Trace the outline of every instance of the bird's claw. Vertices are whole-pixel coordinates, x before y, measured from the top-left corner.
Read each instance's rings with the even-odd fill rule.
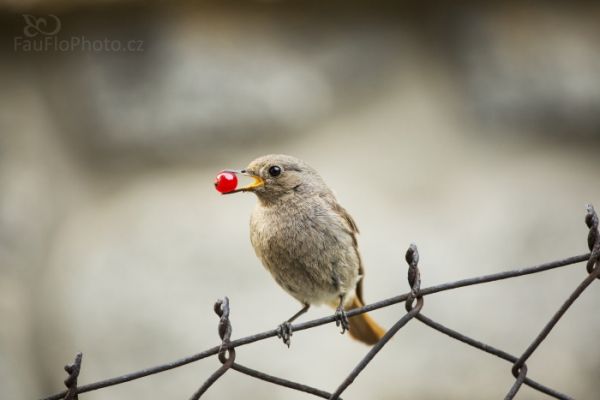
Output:
[[[341,334],[343,334],[347,331],[349,330],[349,321],[346,312],[343,308],[337,308],[335,314],[334,313],[335,317],[336,326],[341,326]]]
[[[292,324],[291,323],[286,321],[278,326],[277,331],[277,337],[283,340],[284,343],[289,349],[291,341],[291,337],[293,334]]]

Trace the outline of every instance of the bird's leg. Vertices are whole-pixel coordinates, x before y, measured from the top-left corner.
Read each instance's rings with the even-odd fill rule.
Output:
[[[303,308],[296,313],[290,318],[286,321],[278,326],[277,331],[277,336],[283,340],[283,341],[289,348],[291,340],[291,336],[293,335],[293,332],[291,323],[303,314],[307,312],[310,307],[309,303],[303,303]]]
[[[335,312],[335,316],[336,326],[341,326],[341,334],[345,333],[345,331],[349,330],[349,322],[348,318],[344,309],[344,305],[345,295],[343,294],[339,296],[340,302]]]

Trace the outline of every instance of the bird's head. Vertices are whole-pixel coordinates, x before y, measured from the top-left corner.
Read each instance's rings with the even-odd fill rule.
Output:
[[[266,155],[253,160],[247,167],[239,172],[254,179],[254,181],[250,184],[228,193],[245,192],[252,192],[256,194],[260,200],[267,203],[271,203],[286,197],[295,195],[304,196],[310,194],[315,194],[327,189],[321,178],[315,170],[303,161],[294,157],[286,155]]]

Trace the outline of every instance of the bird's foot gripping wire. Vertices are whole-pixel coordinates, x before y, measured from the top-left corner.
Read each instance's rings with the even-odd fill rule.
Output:
[[[277,334],[278,338],[282,339],[285,345],[289,348],[290,347],[291,339],[292,334],[293,336],[293,331],[291,322],[287,321],[278,326],[277,330]]]
[[[347,331],[349,330],[349,321],[346,312],[341,304],[336,310],[334,315],[335,317],[336,326],[341,326],[341,334],[343,334]]]
[[[284,344],[286,344],[288,348],[290,347],[291,337],[293,334],[293,329],[291,323],[297,319],[298,317],[307,312],[310,307],[309,303],[303,303],[303,307],[301,309],[285,322],[278,326],[277,331],[277,336],[283,340]]]

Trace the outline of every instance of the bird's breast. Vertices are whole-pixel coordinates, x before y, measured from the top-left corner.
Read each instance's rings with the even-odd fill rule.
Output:
[[[359,262],[353,245],[351,236],[331,211],[313,204],[308,206],[270,207],[257,206],[252,215],[251,222],[251,241],[257,255],[279,284],[287,291],[302,302],[313,303],[327,302],[349,288],[354,288],[358,274]]]
[[[258,206],[253,213],[251,221],[251,237],[253,246],[261,253],[281,261],[287,261],[302,260],[308,262],[317,254],[327,250],[334,251],[340,251],[350,243],[347,233],[343,231],[329,210],[322,207],[310,206],[289,205],[280,207],[264,207]]]

